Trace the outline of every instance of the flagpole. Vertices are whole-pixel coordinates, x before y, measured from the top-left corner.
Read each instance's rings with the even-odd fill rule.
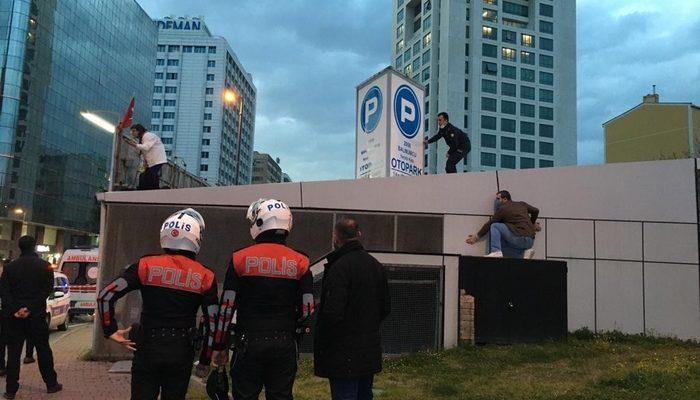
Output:
[[[109,187],[109,191],[113,191],[119,175],[120,164],[121,146],[122,142],[121,137],[124,128],[131,125],[133,122],[133,111],[135,104],[135,97],[132,98],[123,118],[115,128],[113,146],[113,150],[111,168],[111,177]]]

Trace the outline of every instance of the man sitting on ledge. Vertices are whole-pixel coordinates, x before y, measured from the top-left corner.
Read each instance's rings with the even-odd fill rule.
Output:
[[[465,239],[466,243],[473,245],[480,239],[490,232],[490,253],[485,257],[533,258],[534,254],[533,244],[535,235],[540,229],[536,222],[539,213],[538,209],[524,202],[513,202],[509,191],[503,190],[496,193],[496,209],[493,216],[479,231],[476,235],[470,235]]]

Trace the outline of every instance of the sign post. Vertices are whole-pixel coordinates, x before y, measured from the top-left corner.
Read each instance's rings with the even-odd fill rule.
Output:
[[[399,176],[414,176],[423,174],[424,158],[424,114],[423,110],[424,98],[424,87],[390,67],[388,67],[357,87],[356,109],[356,178],[369,178]]]

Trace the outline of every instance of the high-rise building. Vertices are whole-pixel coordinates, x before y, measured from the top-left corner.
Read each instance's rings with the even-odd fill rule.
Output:
[[[256,91],[251,74],[247,73],[226,40],[221,37],[213,36],[201,18],[181,18],[169,17],[155,21],[159,29],[151,121],[151,130],[160,135],[165,146],[167,155],[189,171],[207,180],[210,184],[219,185],[250,184],[251,178],[255,121]],[[238,117],[242,110],[242,122]]]
[[[436,134],[436,113],[444,111],[450,115],[450,122],[466,131],[471,139],[472,150],[463,165],[465,171],[511,168],[529,168],[574,165],[577,159],[576,106],[576,13],[574,0],[393,0],[392,26],[393,52],[392,64],[398,70],[425,85],[426,135]],[[446,146],[443,141],[431,146],[424,157],[428,173],[442,173],[445,164]]]
[[[99,229],[99,207],[95,199],[95,193],[106,189],[110,170],[113,135],[97,128],[81,117],[80,111],[87,110],[104,113],[103,117],[116,121],[125,110],[132,96],[136,98],[135,121],[149,121],[157,29],[145,11],[134,0],[118,1],[0,0],[0,194],[0,253],[7,257],[13,248],[16,256],[16,240],[22,233],[34,234],[47,251],[61,251],[64,246],[89,243]]]
[[[605,159],[606,163],[686,158],[697,158],[700,154],[700,107],[691,103],[673,102],[660,102],[657,92],[644,96],[642,103],[608,121],[603,124],[605,135]]]
[[[279,183],[283,181],[283,173],[279,163],[280,162],[279,158],[274,159],[268,154],[255,151],[253,165],[252,184],[273,183]]]

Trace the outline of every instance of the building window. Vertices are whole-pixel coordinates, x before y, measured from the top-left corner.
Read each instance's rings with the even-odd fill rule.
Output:
[[[424,48],[430,45],[432,41],[432,36],[431,32],[428,32],[423,38],[423,46]]]
[[[161,113],[159,112],[154,112],[156,111],[152,112],[152,117],[150,118],[154,119],[157,119],[161,117]]]
[[[496,28],[491,27],[487,26],[482,26],[482,37],[486,39],[497,40],[498,40],[498,29]],[[468,28],[467,31],[468,33]]]
[[[428,67],[424,69],[422,73],[422,80],[424,81],[429,80],[430,76],[430,67]]]
[[[515,156],[509,155],[501,155],[501,166],[502,168],[515,169],[515,163],[516,161]]]
[[[163,79],[164,75],[162,72],[156,72],[155,75],[155,79]]]
[[[512,66],[503,65],[502,68],[502,77],[512,79],[516,79],[516,73],[517,71],[516,67]]]
[[[548,55],[540,54],[539,58],[540,60],[540,66],[542,67],[549,68],[553,68],[553,57]]]
[[[201,152],[201,158],[209,158],[209,152]]]
[[[496,63],[486,62],[482,62],[482,71],[484,74],[491,75],[497,75],[498,71],[498,67]]]
[[[432,17],[428,16],[423,19],[423,30],[427,30],[426,31],[431,28],[431,18]]]
[[[540,15],[547,17],[553,17],[553,7],[552,5],[544,4],[541,3],[540,6]]]
[[[521,51],[521,61],[523,64],[527,64],[534,65],[535,63],[535,54],[530,52],[525,51]]]
[[[162,127],[162,131],[165,132],[170,132],[174,131],[174,125],[163,125]]]
[[[169,107],[177,106],[176,105],[176,100],[165,100],[164,102],[164,106]]]
[[[516,124],[516,120],[506,118],[502,118],[501,121],[501,131],[505,132],[514,133],[515,133]]]
[[[194,46],[194,53],[205,53],[206,51],[206,46]]]
[[[178,45],[169,45],[168,48],[168,52],[179,52],[180,50],[180,46]]]
[[[496,10],[484,9],[482,14],[483,18],[484,21],[493,22],[498,22],[498,13]]]
[[[398,26],[396,32],[396,38],[399,39],[404,33],[404,25],[402,24]]]
[[[417,73],[420,68],[421,64],[421,62],[420,58],[418,58],[414,60],[412,67],[412,71],[414,71]]]
[[[162,100],[158,99],[154,99],[152,102],[152,106],[161,106],[162,104]]]
[[[543,38],[541,38],[540,41],[540,49],[549,51],[553,51],[553,39]]]
[[[496,99],[486,97],[482,97],[481,99],[482,105],[481,109],[485,111],[491,111],[496,112],[497,110],[497,103]]]
[[[528,17],[529,13],[528,7],[523,5],[512,3],[513,2],[503,1],[503,12],[520,16],[524,17]]]
[[[169,137],[170,138],[164,138],[166,137],[162,138],[162,143],[165,144],[172,144],[173,142],[173,138]]]
[[[484,0],[484,3],[487,4],[494,5],[498,5],[498,0]]]
[[[166,50],[166,46],[164,45],[158,45],[157,47],[157,51],[160,52],[165,52]]]
[[[531,35],[525,34],[521,34],[521,42],[522,46],[529,47],[534,47],[535,45],[535,40],[533,36]]]
[[[154,131],[160,131],[160,125],[155,124],[157,125],[152,125],[151,130]]]
[[[163,119],[174,119],[175,117],[175,113],[173,112],[164,112],[163,115]]]
[[[183,53],[192,53],[192,46],[183,46]]]
[[[397,14],[397,23],[403,21],[404,17],[404,10],[403,8],[399,10]]]
[[[425,65],[430,63],[430,59],[431,53],[430,49],[429,49],[423,53],[422,58],[422,63]]]
[[[535,116],[535,106],[531,104],[520,103],[520,115],[524,117],[530,117],[534,118]]]
[[[209,60],[207,63],[207,67],[212,68],[210,67],[215,67],[216,65],[216,61],[212,60]]]
[[[482,55],[486,57],[491,57],[495,58],[497,57],[497,53],[498,47],[494,45],[484,43],[483,45],[482,43]]]
[[[211,126],[204,126],[203,128],[203,132],[206,133],[211,133]]]
[[[501,149],[504,150],[515,151],[516,140],[515,139],[511,137],[507,137],[503,136],[502,138],[501,136]]]
[[[545,142],[540,142],[539,145],[539,154],[544,155],[553,155],[553,143]]]
[[[503,36],[502,38],[503,42],[516,44],[517,43],[517,39],[516,32],[507,30],[503,30],[502,34]]]
[[[214,93],[214,89],[212,88],[206,88],[205,90],[205,94],[208,95],[213,95]]]
[[[413,65],[409,64],[404,67],[404,73],[405,75],[409,75],[412,74],[413,70],[412,66]]]
[[[549,120],[553,120],[553,108],[540,106],[539,109],[539,117],[540,119]]]
[[[481,152],[481,165],[484,166],[491,167],[495,167],[496,165],[496,154],[491,153]]]
[[[208,171],[208,166],[209,165],[204,164],[200,165],[200,171]]]
[[[162,66],[165,65],[165,59],[157,59],[156,65],[158,66]]]
[[[535,72],[534,70],[525,68],[521,68],[521,79],[522,81],[531,82],[535,82]]]
[[[213,105],[213,101],[207,100],[206,102],[205,100],[205,104],[204,107],[207,108],[211,108]]]
[[[530,169],[535,167],[535,160],[532,158],[525,157],[521,157],[520,160],[520,168],[523,169]]]
[[[514,84],[503,82],[501,84],[501,94],[505,96],[509,96],[514,97],[516,96],[516,87],[518,87]]]
[[[176,73],[167,73],[166,75],[166,79],[173,80],[174,80],[178,79],[178,74]]]
[[[483,116],[482,114],[481,119],[481,128],[484,129],[496,130],[497,119],[495,117],[487,116]]]
[[[482,147],[491,148],[496,148],[496,136],[494,135],[485,134],[481,134],[481,145]]]
[[[520,121],[520,133],[524,135],[530,135],[534,136],[535,132],[535,124],[531,122],[524,121]]]
[[[206,80],[209,81],[214,81],[215,79],[215,75],[213,74],[207,74],[206,76]]]
[[[545,89],[540,89],[539,92],[539,100],[543,102],[553,103],[553,91]]]
[[[167,157],[173,156],[172,155],[172,151],[170,150],[166,150],[166,152],[165,152]]]
[[[404,54],[403,58],[405,63],[411,62],[410,61],[412,55],[410,47]]]
[[[482,79],[482,90],[483,92],[497,94],[497,82],[492,80],[484,79]]]
[[[179,66],[179,60],[177,59],[170,59],[167,61],[167,65],[170,66]]]
[[[554,165],[553,161],[549,160],[540,160],[539,163],[539,167],[542,168],[546,168],[553,167]]]
[[[403,55],[402,57],[401,55],[397,57],[395,61],[395,66],[396,68],[400,68],[403,64]]]
[[[521,86],[520,91],[520,97],[524,99],[535,100],[535,88],[527,86]]]
[[[514,49],[503,47],[502,50],[502,56],[503,60],[516,62],[516,50]]]
[[[521,152],[532,153],[534,154],[535,150],[535,140],[521,139],[520,142],[520,150]]]
[[[553,85],[553,75],[552,73],[544,72],[540,72],[540,80],[539,78],[540,84],[551,85]]]
[[[396,51],[397,53],[401,51],[403,49],[404,45],[404,40],[402,39],[396,43]]]
[[[541,124],[539,126],[539,135],[540,137],[553,138],[553,125]]]
[[[548,21],[540,20],[540,25],[539,23],[540,31],[540,32],[549,34],[553,34],[553,23]]]
[[[176,93],[177,93],[177,87],[171,86],[166,86],[165,89],[165,93],[171,94]]]
[[[210,113],[205,113],[204,116],[204,120],[212,120],[212,114]]]
[[[210,145],[210,139],[202,139],[202,144],[203,146],[207,146]]]
[[[209,46],[208,49],[208,53],[211,54],[216,54],[217,50],[218,49],[214,46]]]

